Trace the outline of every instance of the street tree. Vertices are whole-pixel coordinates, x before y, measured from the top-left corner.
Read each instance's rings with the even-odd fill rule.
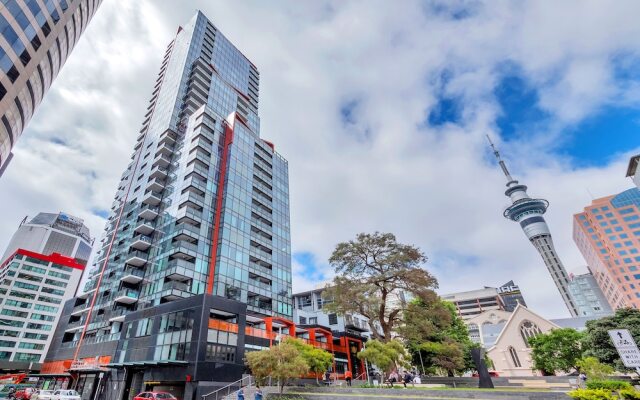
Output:
[[[309,367],[310,371],[315,374],[317,383],[319,384],[318,377],[327,371],[332,367],[334,358],[332,354],[320,348],[317,348],[298,339],[292,338],[287,338],[284,342],[292,345],[297,348]]]
[[[359,359],[363,359],[381,369],[384,373],[388,373],[400,367],[407,367],[410,365],[406,362],[410,357],[402,343],[397,340],[392,340],[385,342],[373,339],[366,343],[366,348],[359,352],[357,356]]]
[[[437,296],[433,290],[437,287],[437,280],[423,267],[427,259],[419,248],[397,242],[394,234],[377,232],[372,234],[359,233],[355,239],[338,244],[330,257],[329,262],[334,268],[336,275],[332,283],[327,289],[325,296],[334,300],[327,306],[328,310],[344,315],[357,313],[367,317],[375,339],[387,342],[393,339],[393,333],[402,321],[402,313],[406,307],[406,301],[394,301],[400,292],[404,292],[429,303]]]
[[[617,309],[614,315],[586,322],[586,329],[583,347],[585,349],[584,356],[589,356],[596,357],[600,362],[611,366],[620,371],[626,370],[609,336],[608,331],[618,329],[628,329],[636,342],[640,344],[640,310],[629,308]]]
[[[532,359],[535,369],[541,370],[546,374],[551,375],[557,371],[570,372],[577,368],[577,362],[581,357],[583,352],[582,347],[582,341],[584,335],[572,328],[564,328],[560,329],[554,329],[547,333],[541,333],[529,339],[529,343],[532,350]]]
[[[280,392],[281,394],[284,387],[289,380],[300,377],[309,372],[310,368],[297,346],[291,343],[283,342],[268,349],[247,353],[246,358],[247,364],[258,383],[263,385],[267,377],[277,380]]]

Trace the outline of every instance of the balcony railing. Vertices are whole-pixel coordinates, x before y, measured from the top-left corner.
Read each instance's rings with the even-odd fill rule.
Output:
[[[116,293],[114,301],[127,304],[131,304],[137,302],[139,295],[139,291],[134,289],[129,289],[125,288],[120,290]]]

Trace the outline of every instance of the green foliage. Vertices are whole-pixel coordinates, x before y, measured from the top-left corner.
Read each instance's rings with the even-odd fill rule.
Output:
[[[637,391],[632,388],[628,389],[624,389],[619,391],[619,395],[620,395],[622,399],[633,400],[640,400],[640,392]]]
[[[408,367],[406,360],[409,356],[403,344],[395,339],[385,343],[378,340],[371,340],[366,343],[366,348],[357,354],[359,359],[364,359],[368,362],[377,366],[385,372],[390,372],[391,370],[400,366]]]
[[[249,367],[256,380],[260,384],[264,384],[267,377],[271,377],[279,382],[280,390],[280,394],[288,380],[299,377],[309,372],[309,366],[296,345],[284,342],[267,349],[254,352],[250,352],[246,354],[246,360]]]
[[[608,376],[614,373],[614,370],[611,366],[600,363],[597,358],[593,357],[585,357],[577,361],[576,360],[576,365],[580,371],[586,374],[587,378],[592,379],[603,379]]]
[[[594,389],[596,390],[588,389],[579,389],[568,392],[567,394],[574,399],[579,400],[617,400],[617,396],[613,395],[610,391],[602,389]]]
[[[316,380],[318,379],[318,375],[320,375],[327,371],[333,365],[333,355],[326,351],[308,344],[298,339],[291,338],[287,338],[284,342],[297,348],[309,367],[310,371],[316,374]]]
[[[632,389],[632,385],[629,382],[616,380],[608,380],[588,379],[586,383],[587,389],[603,389],[611,391],[617,391],[623,389]]]
[[[437,288],[437,281],[422,265],[428,260],[418,247],[397,242],[394,234],[377,232],[373,234],[359,233],[355,240],[337,244],[329,260],[335,270],[336,276],[324,295],[334,300],[326,306],[327,310],[343,315],[358,313],[368,318],[371,326],[379,325],[382,331],[372,329],[375,338],[386,342],[392,340],[392,334],[401,323],[405,304],[391,301],[398,291],[404,291],[428,303],[437,297],[433,289]]]
[[[400,334],[407,342],[415,365],[422,365],[433,373],[439,368],[446,370],[451,377],[456,372],[460,373],[475,367],[471,355],[471,348],[478,346],[470,340],[466,325],[458,315],[453,304],[439,299],[432,299],[428,302],[421,299],[416,299],[409,304],[404,315],[404,323],[398,330]]]
[[[532,349],[532,359],[535,369],[541,370],[549,374],[559,371],[569,372],[576,368],[578,359],[582,356],[581,342],[584,336],[582,333],[570,328],[564,328],[560,329],[555,329],[547,333],[541,333],[529,339],[529,343]]]
[[[640,310],[629,308],[617,309],[614,315],[596,320],[588,321],[586,324],[587,329],[583,343],[584,355],[595,357],[601,362],[611,366],[620,371],[627,370],[622,363],[618,354],[608,334],[608,330],[625,328],[629,330],[636,342],[640,342]]]

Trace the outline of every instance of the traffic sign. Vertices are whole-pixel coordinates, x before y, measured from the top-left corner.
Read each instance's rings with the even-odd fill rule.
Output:
[[[610,330],[608,332],[625,366],[631,368],[636,367],[636,368],[640,367],[640,352],[632,336],[628,330],[623,329],[621,330]]]

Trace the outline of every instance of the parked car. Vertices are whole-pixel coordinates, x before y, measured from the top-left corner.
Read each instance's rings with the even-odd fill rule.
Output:
[[[52,397],[54,392],[53,390],[38,390],[40,391],[36,392],[35,397],[35,399],[33,395],[31,400],[51,400]]]
[[[50,400],[81,400],[81,398],[79,394],[74,390],[55,390],[52,395],[51,394]]]
[[[174,397],[171,393],[165,392],[142,392],[135,396],[133,400],[177,400],[175,396]]]

